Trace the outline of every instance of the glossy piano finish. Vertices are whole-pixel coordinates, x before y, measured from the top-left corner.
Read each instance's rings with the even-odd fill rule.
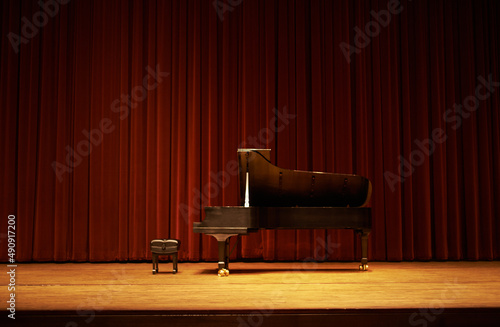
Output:
[[[244,206],[246,179],[248,173],[249,196],[250,206],[289,207],[297,206],[302,207],[359,207],[366,206],[371,196],[371,183],[367,178],[357,175],[320,172],[314,172],[285,169],[273,165],[270,161],[270,149],[254,150],[239,149],[238,154],[238,160],[240,169],[239,174],[240,204]]]
[[[361,236],[362,247],[361,270],[367,270],[368,236],[371,230],[371,208],[366,207],[371,195],[371,182],[364,177],[353,175],[299,171],[282,169],[269,163],[270,150],[238,150],[240,169],[240,202],[245,204],[245,196],[249,201],[249,206],[227,206],[205,207],[206,218],[201,222],[194,222],[193,232],[210,235],[217,239],[219,246],[219,270],[227,272],[229,261],[229,240],[232,236],[243,235],[263,229],[352,229]]]
[[[319,207],[254,207],[232,206],[215,206],[213,207],[205,207],[206,218],[203,222],[194,224],[199,231],[201,227],[234,228],[261,229],[367,229],[371,229],[371,208]]]

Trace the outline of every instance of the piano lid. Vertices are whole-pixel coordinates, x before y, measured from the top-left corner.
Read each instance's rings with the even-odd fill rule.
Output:
[[[246,179],[248,175],[249,206],[290,207],[359,207],[366,206],[371,196],[371,182],[366,178],[358,175],[292,170],[280,168],[270,163],[270,149],[238,149],[239,176],[240,202],[243,206],[245,199]]]

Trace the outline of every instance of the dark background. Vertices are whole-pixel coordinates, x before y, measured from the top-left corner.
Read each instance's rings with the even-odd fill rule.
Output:
[[[192,232],[192,223],[203,219],[202,205],[238,205],[237,176],[228,172],[228,164],[234,163],[237,147],[271,148],[273,162],[283,168],[362,174],[373,182],[373,229],[370,239],[370,260],[421,260],[498,259],[500,255],[500,181],[499,86],[484,87],[480,79],[499,81],[500,1],[396,1],[397,14],[388,12],[388,1],[301,1],[243,0],[222,1],[216,9],[212,0],[170,1],[100,1],[66,0],[43,11],[38,1],[1,1],[0,132],[0,237],[0,260],[7,261],[7,215],[16,214],[17,261],[95,261],[142,260],[150,258],[149,241],[154,238],[181,238],[180,260],[216,260],[216,240]],[[303,260],[308,258],[352,261],[360,257],[359,239],[350,230],[264,231],[242,238],[233,257],[272,260]],[[447,138],[427,155],[420,143],[432,138],[435,129]],[[481,98],[475,111],[453,111],[454,105],[473,104],[479,86]],[[163,72],[155,86],[147,67]],[[390,13],[381,24],[370,11]],[[340,47],[349,45],[357,50],[347,57]],[[22,43],[12,47],[13,34],[24,38]],[[404,180],[394,179],[403,164]],[[92,151],[84,131],[91,131]],[[283,111],[295,117],[283,120]],[[227,177],[218,183],[215,175]],[[32,23],[39,18],[39,28]]]

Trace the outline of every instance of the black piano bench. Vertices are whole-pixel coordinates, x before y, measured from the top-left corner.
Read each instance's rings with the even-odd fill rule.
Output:
[[[153,268],[152,273],[155,274],[159,272],[158,265],[158,255],[171,255],[173,264],[173,273],[175,274],[178,270],[178,260],[177,255],[180,245],[180,240],[174,239],[153,239],[150,244],[152,254],[152,258]]]

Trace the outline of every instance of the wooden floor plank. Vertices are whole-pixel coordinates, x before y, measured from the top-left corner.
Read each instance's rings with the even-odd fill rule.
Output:
[[[92,310],[96,312],[120,310],[132,310],[141,311],[260,310],[265,313],[280,310],[322,309],[386,309],[431,308],[437,310],[449,308],[500,308],[500,261],[489,262],[407,262],[397,263],[371,262],[369,271],[363,272],[357,270],[357,263],[230,263],[230,277],[217,277],[214,263],[180,263],[178,274],[171,274],[171,263],[160,263],[160,274],[151,275],[151,263],[41,263],[19,264],[16,270],[16,309],[22,311]],[[2,299],[7,298],[9,292],[5,286],[0,291]],[[3,273],[0,282],[6,285],[8,275]]]

